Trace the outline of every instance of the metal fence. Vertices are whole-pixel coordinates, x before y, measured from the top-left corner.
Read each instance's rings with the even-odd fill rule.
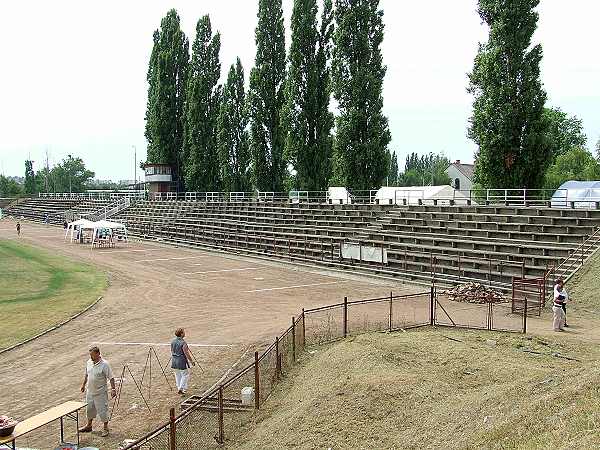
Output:
[[[307,203],[354,204],[419,205],[467,205],[483,205],[502,206],[600,209],[600,198],[594,189],[588,189],[585,194],[569,195],[569,191],[564,189],[553,190],[541,189],[483,189],[461,190],[454,189],[449,194],[427,194],[428,185],[420,187],[389,187],[385,193],[375,190],[358,191],[344,188],[342,193],[333,194],[329,191],[310,191],[268,192],[259,191],[247,192],[150,192],[143,190],[91,190],[81,193],[39,193],[39,198],[60,199],[111,199],[123,197],[145,198],[151,200],[222,202],[241,202],[245,201]]]
[[[384,297],[351,301],[346,298],[340,303],[303,310],[299,316],[292,318],[290,327],[286,330],[261,354],[255,352],[253,362],[221,384],[216,386],[202,396],[178,415],[171,408],[169,421],[125,448],[129,450],[184,450],[217,448],[232,437],[240,434],[242,427],[249,422],[254,411],[259,409],[272,393],[280,379],[291,370],[307,346],[328,343],[353,335],[368,332],[403,330],[431,325],[497,331],[526,332],[526,312],[513,313],[510,303],[491,303],[481,299],[483,303],[464,303],[452,301],[444,293],[438,293],[433,286],[430,291],[406,295],[391,295]],[[251,397],[244,396],[243,391],[250,392]]]

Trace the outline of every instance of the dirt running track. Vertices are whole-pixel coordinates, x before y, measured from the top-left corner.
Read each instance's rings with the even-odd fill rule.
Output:
[[[167,345],[176,327],[185,326],[188,340],[201,367],[194,368],[189,393],[201,393],[215,382],[237,362],[239,367],[289,325],[291,318],[303,308],[338,302],[345,296],[355,299],[387,295],[390,291],[407,293],[427,290],[420,287],[303,269],[278,263],[192,249],[170,247],[157,243],[133,242],[116,249],[91,249],[87,246],[65,243],[63,230],[54,227],[24,222],[22,228],[21,241],[78,260],[90,262],[109,274],[110,286],[99,303],[88,312],[65,326],[21,347],[0,355],[0,413],[19,418],[30,416],[64,401],[83,398],[79,391],[89,345],[98,342],[105,358],[111,362],[116,377],[120,377],[124,364],[128,364],[137,380],[141,378],[150,344],[156,349],[162,364],[167,364],[170,354]],[[144,382],[144,392],[152,412],[148,412],[130,376],[124,378],[122,398],[111,423],[112,437],[105,441],[96,434],[83,436],[82,443],[113,449],[120,440],[137,436],[166,420],[169,406],[176,405],[180,399],[168,386],[154,360],[151,383]],[[56,440],[58,424],[34,434],[18,443],[22,446],[49,448]],[[16,239],[13,222],[4,219],[0,224],[0,239]],[[168,370],[168,380],[173,385],[172,374]]]

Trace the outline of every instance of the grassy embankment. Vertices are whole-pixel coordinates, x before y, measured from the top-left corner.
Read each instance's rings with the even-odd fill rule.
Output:
[[[0,321],[2,328],[0,335],[0,350],[35,335],[67,319],[94,302],[102,293],[107,286],[107,278],[105,273],[91,266],[53,255],[39,249],[13,241],[0,240]]]
[[[315,347],[278,387],[261,410],[229,444],[229,448],[252,449],[301,448],[396,449],[400,448],[569,449],[600,448],[600,350],[586,332],[555,334],[543,337],[446,329],[423,329],[404,333],[362,335],[327,346]],[[570,283],[569,290],[577,301],[570,311],[571,321],[577,323],[578,316],[591,320],[600,316],[600,254]]]

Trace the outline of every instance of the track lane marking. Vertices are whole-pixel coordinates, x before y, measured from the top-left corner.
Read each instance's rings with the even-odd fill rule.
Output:
[[[168,347],[172,344],[168,343],[159,343],[137,342],[94,342],[91,344],[100,345],[104,345],[127,346],[161,346]],[[213,347],[218,348],[225,348],[234,347],[234,344],[194,344],[188,343],[187,345],[190,347],[196,347],[209,348]]]
[[[338,284],[342,283],[346,283],[348,281],[335,281],[337,282],[332,282],[316,283],[301,285],[290,286],[270,288],[257,289],[244,291],[246,293],[251,293],[269,291],[281,290],[301,288],[308,287],[328,285]]]
[[[196,256],[176,257],[164,258],[148,259],[133,261],[136,263],[150,262],[167,261],[171,261],[182,260],[193,259],[206,258],[209,256],[205,255],[199,255],[201,256]]]
[[[217,270],[207,271],[192,272],[188,273],[183,273],[183,275],[190,275],[203,274],[220,273],[227,272],[244,271],[257,270],[264,269],[264,267],[252,267],[248,268],[228,269]]]

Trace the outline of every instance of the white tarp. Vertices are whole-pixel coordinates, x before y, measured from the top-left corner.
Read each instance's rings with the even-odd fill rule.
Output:
[[[351,196],[347,189],[344,187],[330,187],[327,192],[327,203],[336,204],[348,204],[352,203]]]
[[[387,251],[384,247],[367,246],[359,244],[342,243],[341,252],[342,258],[363,261],[381,263],[387,264]]]
[[[383,187],[377,191],[375,197],[380,204],[393,204],[400,205],[404,204],[413,205],[418,205],[420,201],[429,203],[435,199],[439,205],[448,205],[452,199],[457,203],[467,204],[468,198],[459,191],[448,185],[443,185],[439,186],[430,186],[398,187]]]
[[[553,195],[551,201],[551,206],[554,208],[570,208],[572,204],[576,208],[595,208],[595,203],[600,201],[600,181],[567,181],[558,188]]]

